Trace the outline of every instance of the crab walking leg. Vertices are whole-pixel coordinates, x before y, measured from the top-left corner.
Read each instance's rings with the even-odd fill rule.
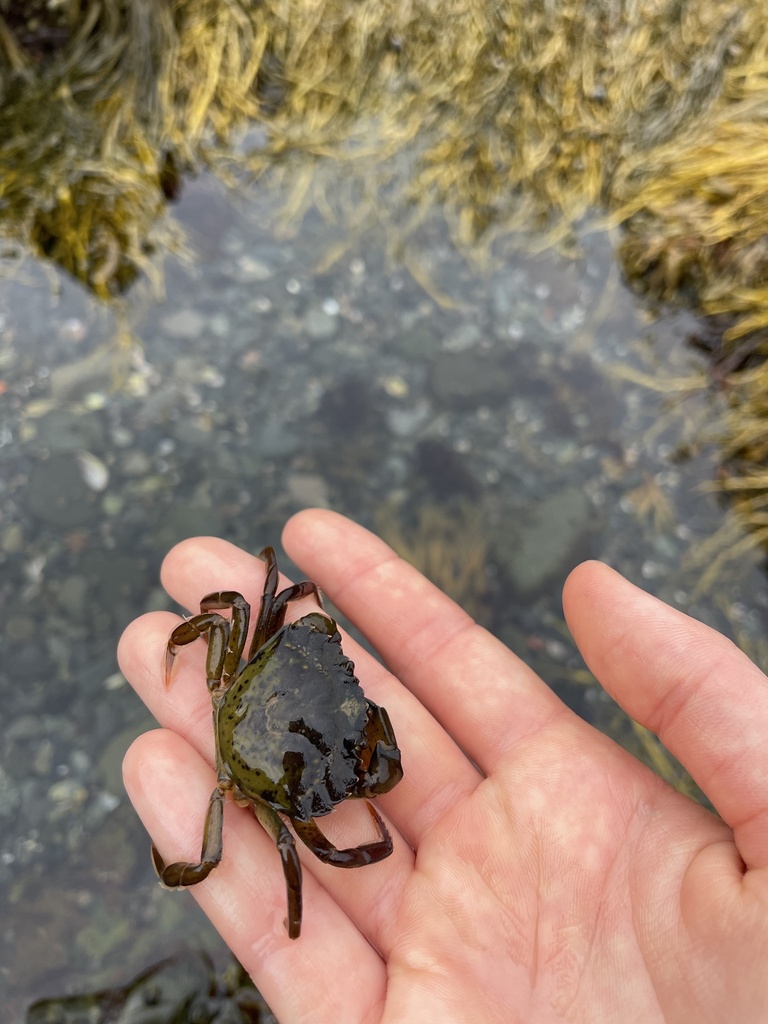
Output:
[[[257,621],[248,656],[248,661],[252,660],[258,650],[283,626],[288,602],[314,594],[322,610],[323,604],[319,589],[316,584],[310,581],[302,581],[287,588],[267,601],[265,595],[263,606]]]
[[[254,629],[254,633],[247,660],[251,661],[256,652],[264,642],[268,635],[265,628],[270,616],[276,593],[279,577],[276,554],[273,547],[267,546],[256,556],[267,563],[263,587]]]
[[[358,794],[362,796],[376,796],[388,792],[402,779],[403,773],[401,756],[388,713],[384,708],[367,701],[368,713],[365,734],[368,744],[366,749],[359,752],[360,758],[367,767],[364,779]]]
[[[200,861],[198,863],[180,862],[166,865],[155,846],[150,847],[154,868],[163,885],[172,889],[193,885],[205,879],[220,862],[222,857],[222,835],[224,800],[226,791],[232,787],[229,779],[221,779],[212,794],[209,803],[205,823]]]
[[[208,649],[206,661],[207,683],[209,691],[213,691],[220,683],[229,641],[230,625],[225,618],[213,611],[194,616],[183,622],[173,630],[167,644],[165,670],[165,686],[170,687],[172,667],[179,647],[190,644],[208,634]]]
[[[393,842],[385,824],[372,804],[366,802],[368,809],[376,823],[380,833],[380,840],[341,850],[333,846],[314,821],[304,822],[293,819],[292,823],[297,835],[321,861],[338,867],[351,868],[365,866],[383,860],[393,852]]]
[[[221,686],[226,687],[239,666],[247,635],[250,615],[250,607],[241,594],[233,591],[210,593],[199,602],[202,614],[214,610],[231,609],[231,619],[222,670],[219,674]]]
[[[275,841],[282,863],[286,883],[288,912],[286,922],[289,937],[293,939],[298,938],[301,930],[302,912],[302,872],[293,837],[277,813],[262,800],[252,800],[252,806],[255,816],[262,826]]]

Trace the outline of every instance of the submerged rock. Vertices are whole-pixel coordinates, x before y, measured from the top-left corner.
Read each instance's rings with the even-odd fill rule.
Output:
[[[542,590],[549,581],[556,577],[564,578],[570,568],[589,554],[589,540],[595,529],[595,509],[582,490],[576,487],[566,488],[528,507],[508,529],[499,533],[494,546],[497,561],[522,596],[530,597]]]

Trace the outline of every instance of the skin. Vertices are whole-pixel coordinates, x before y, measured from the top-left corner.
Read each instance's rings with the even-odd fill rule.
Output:
[[[586,563],[573,570],[564,588],[567,621],[589,666],[608,692],[681,760],[716,807],[722,820],[677,793],[607,738],[575,716],[528,667],[373,535],[331,511],[303,511],[287,524],[282,542],[291,558],[369,638],[389,667],[388,671],[347,637],[343,644],[369,697],[389,710],[402,752],[405,779],[377,802],[395,841],[388,860],[349,872],[326,866],[304,849],[304,922],[301,938],[292,942],[284,929],[286,891],[275,845],[248,812],[228,803],[225,814],[223,862],[192,892],[283,1022],[423,1022],[678,1022],[765,1022],[768,1009],[768,679],[724,637],[639,590],[603,564]],[[214,784],[210,704],[204,681],[204,644],[185,651],[171,689],[163,687],[163,652],[176,616],[153,612],[133,622],[122,638],[119,657],[125,673],[164,728],[139,737],[125,757],[126,790],[164,858],[198,856],[204,811]],[[163,564],[163,583],[174,598],[193,610],[205,592],[234,587],[255,603],[262,586],[263,563],[220,539],[199,537],[174,547]],[[336,846],[349,846],[373,838],[370,817],[360,802],[347,801],[321,822]],[[294,618],[314,609],[310,598],[290,606]]]

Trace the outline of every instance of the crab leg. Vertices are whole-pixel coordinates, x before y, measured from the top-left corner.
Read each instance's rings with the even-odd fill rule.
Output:
[[[225,792],[232,787],[229,779],[221,779],[210,797],[204,829],[200,863],[180,862],[166,865],[153,843],[151,850],[152,859],[155,870],[163,885],[172,889],[193,885],[205,879],[222,859],[222,833],[224,800]]]
[[[170,687],[172,667],[179,647],[187,645],[208,634],[208,648],[206,660],[207,683],[209,691],[213,691],[220,683],[226,655],[229,645],[230,623],[220,615],[214,612],[208,612],[193,617],[181,623],[173,630],[167,643],[165,671],[165,686]]]
[[[252,660],[258,650],[283,626],[288,602],[314,594],[321,609],[323,608],[322,598],[316,584],[310,581],[302,581],[285,589],[275,596],[269,595],[265,592],[248,655],[248,661]]]
[[[220,685],[226,689],[233,674],[238,670],[247,635],[250,615],[250,607],[241,594],[232,591],[209,593],[200,602],[201,613],[206,613],[214,610],[231,609],[231,618],[222,669],[219,671]]]
[[[382,819],[371,803],[366,804],[379,830],[380,840],[341,850],[332,845],[313,820],[304,822],[293,819],[292,823],[297,835],[321,861],[338,867],[351,868],[363,866],[383,860],[393,852],[393,841]]]
[[[251,803],[255,816],[270,836],[275,840],[281,859],[286,883],[288,911],[286,923],[289,937],[293,939],[300,937],[302,914],[302,872],[293,837],[277,813],[263,801],[257,799]]]

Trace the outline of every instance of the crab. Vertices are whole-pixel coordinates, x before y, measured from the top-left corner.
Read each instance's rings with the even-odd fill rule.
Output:
[[[314,582],[302,581],[277,592],[278,570],[275,550],[268,546],[257,556],[266,562],[266,574],[256,623],[246,662],[241,664],[249,626],[250,606],[241,594],[228,590],[207,595],[200,601],[200,612],[173,629],[167,644],[165,678],[168,687],[177,650],[203,637],[208,641],[206,675],[212,701],[217,782],[208,804],[199,862],[165,863],[153,844],[152,859],[161,882],[168,888],[188,887],[203,881],[221,861],[224,799],[229,795],[240,806],[250,806],[259,822],[274,840],[281,858],[287,892],[287,931],[290,938],[299,938],[302,919],[302,871],[293,836],[282,818],[288,819],[298,837],[321,862],[350,869],[382,861],[394,851],[391,836],[373,804],[366,803],[379,833],[378,839],[345,849],[336,849],[313,820],[330,813],[335,805],[349,798],[371,798],[390,791],[402,778],[401,756],[387,711],[366,698],[354,673],[354,664],[344,655],[336,622],[320,610],[284,624],[289,602],[312,595],[323,608],[320,592]],[[218,613],[228,608],[232,616],[228,619]]]

